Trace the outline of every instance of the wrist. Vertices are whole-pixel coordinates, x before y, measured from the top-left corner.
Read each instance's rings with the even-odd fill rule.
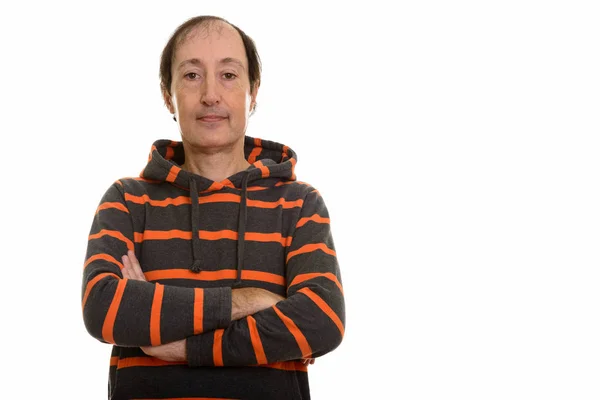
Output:
[[[244,311],[244,307],[245,301],[244,297],[243,290],[239,289],[232,289],[231,294],[231,321],[237,320],[245,316]]]

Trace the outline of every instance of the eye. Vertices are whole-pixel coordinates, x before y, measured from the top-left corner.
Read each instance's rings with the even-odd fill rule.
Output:
[[[227,72],[222,75],[228,80],[232,80],[236,78],[238,76],[234,74],[229,72]]]
[[[198,74],[194,72],[191,72],[186,74],[185,73],[184,77],[189,77],[190,79],[194,79],[199,76],[198,75]]]

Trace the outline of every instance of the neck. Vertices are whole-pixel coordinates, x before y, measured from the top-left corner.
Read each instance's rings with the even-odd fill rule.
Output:
[[[211,150],[196,148],[188,145],[184,141],[185,161],[181,166],[183,170],[199,175],[219,183],[228,177],[247,169],[250,165],[244,157],[243,148],[243,142],[241,149],[237,145],[227,149]]]

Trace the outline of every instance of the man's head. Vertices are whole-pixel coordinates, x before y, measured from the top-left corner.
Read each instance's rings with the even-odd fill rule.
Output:
[[[201,16],[189,20],[177,28],[162,52],[160,70],[161,90],[166,106],[178,121],[183,139],[193,145],[204,147],[218,147],[231,144],[239,140],[244,136],[249,116],[256,104],[256,97],[260,84],[261,64],[254,42],[240,29],[221,18],[212,16]]]

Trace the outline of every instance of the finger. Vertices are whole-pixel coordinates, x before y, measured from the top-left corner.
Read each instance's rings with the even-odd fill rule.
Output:
[[[312,359],[311,357],[310,362],[311,365],[315,363],[315,359],[313,357]]]
[[[121,271],[124,279],[132,279],[132,277],[129,259],[128,258],[125,254],[124,256],[122,256],[123,268]]]
[[[128,256],[131,262],[131,266],[134,273],[134,276],[139,280],[144,281],[146,280],[144,275],[140,264],[136,257],[134,252],[131,250],[128,251]]]
[[[151,351],[152,348],[149,346],[147,347],[140,347],[141,350],[147,355],[152,356]]]
[[[136,279],[144,281],[146,280],[138,260],[137,259],[135,255],[134,251],[130,250],[128,252],[128,257],[131,262],[131,266],[133,274]]]

